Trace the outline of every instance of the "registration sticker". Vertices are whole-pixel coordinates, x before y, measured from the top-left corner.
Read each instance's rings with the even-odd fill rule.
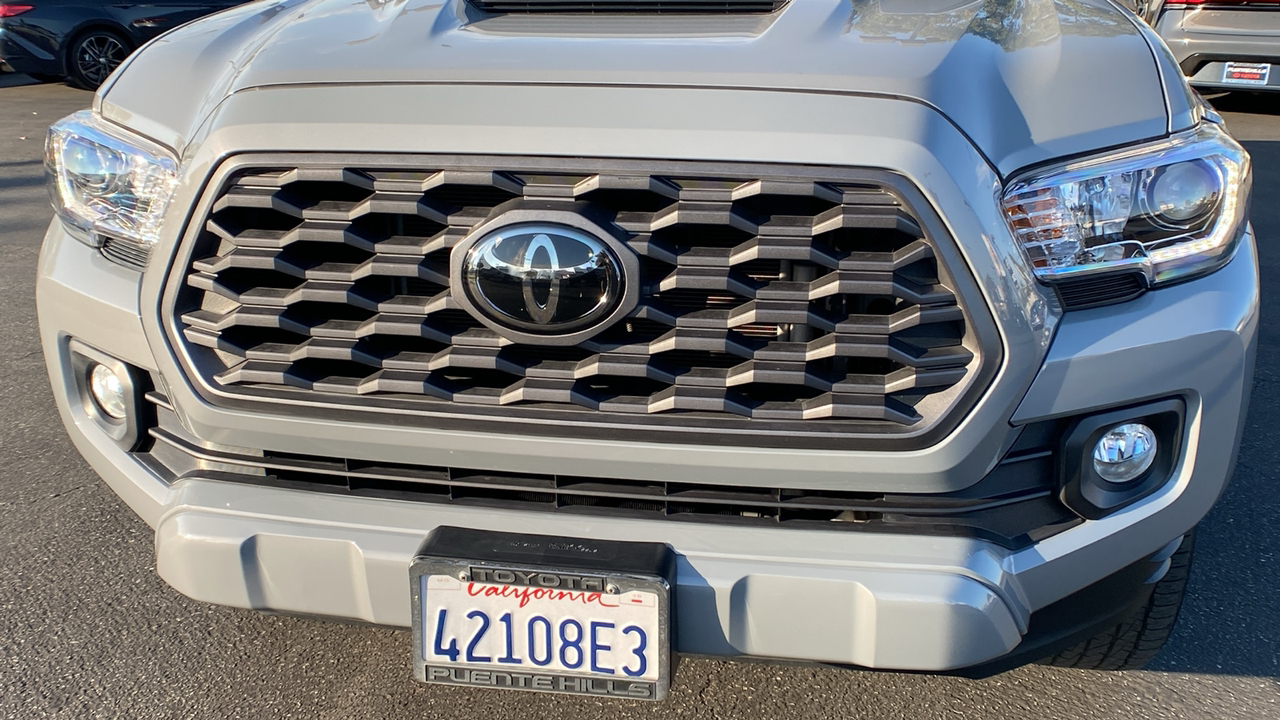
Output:
[[[1267,63],[1256,63],[1226,62],[1224,67],[1223,82],[1228,84],[1251,85],[1267,85],[1268,83],[1271,65]]]

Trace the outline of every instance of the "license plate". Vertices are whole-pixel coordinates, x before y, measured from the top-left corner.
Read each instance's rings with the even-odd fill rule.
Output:
[[[1254,63],[1226,62],[1224,70],[1223,79],[1224,83],[1248,85],[1267,85],[1268,83],[1271,65],[1266,63]]]
[[[423,682],[636,699],[659,700],[667,694],[670,674],[670,584],[658,568],[647,574],[628,566],[605,572],[611,561],[600,562],[602,547],[618,559],[617,546],[650,544],[617,543],[488,532],[499,552],[476,553],[472,542],[470,557],[453,556],[450,542],[428,541],[410,569],[414,613],[414,662],[416,677]],[[596,546],[590,561],[553,552],[556,548],[584,548]],[[553,551],[527,562],[531,543]],[[519,552],[501,553],[504,541]]]

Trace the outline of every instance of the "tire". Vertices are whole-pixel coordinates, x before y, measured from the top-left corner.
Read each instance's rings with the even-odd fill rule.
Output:
[[[1096,670],[1140,670],[1154,659],[1172,633],[1183,599],[1191,567],[1195,540],[1194,528],[1184,539],[1170,559],[1170,568],[1162,579],[1158,581],[1149,600],[1122,623],[1048,659],[1043,662],[1051,666]]]
[[[107,29],[98,28],[88,30],[77,38],[71,46],[67,60],[67,68],[71,79],[75,85],[88,90],[95,90],[119,65],[132,52],[132,45],[129,40],[118,33]]]

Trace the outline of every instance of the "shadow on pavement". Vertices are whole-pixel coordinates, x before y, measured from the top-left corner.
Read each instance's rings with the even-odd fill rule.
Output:
[[[39,81],[22,74],[10,73],[0,73],[0,88],[13,87],[17,87],[27,85],[39,84]]]
[[[1280,678],[1280,535],[1274,531],[1276,517],[1280,517],[1280,485],[1275,468],[1280,467],[1280,425],[1275,414],[1280,405],[1280,323],[1269,303],[1280,291],[1280,249],[1274,241],[1280,231],[1280,142],[1244,142],[1253,157],[1255,178],[1252,216],[1259,253],[1263,303],[1251,409],[1233,481],[1218,504],[1200,526],[1189,594],[1173,637],[1152,666],[1151,670]],[[1270,103],[1280,115],[1280,94]],[[1257,104],[1259,98],[1246,96],[1243,101]]]

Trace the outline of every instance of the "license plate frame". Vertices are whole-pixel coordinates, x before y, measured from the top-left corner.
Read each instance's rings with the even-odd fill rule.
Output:
[[[1224,65],[1222,82],[1226,84],[1239,85],[1249,87],[1257,87],[1269,85],[1270,63],[1242,62],[1227,61]]]
[[[434,530],[410,564],[414,677],[420,682],[628,699],[661,700],[668,695],[675,665],[673,612],[674,554],[666,544],[600,540],[475,530],[445,526]],[[574,587],[588,593],[600,591],[611,598],[633,598],[652,593],[657,602],[657,637],[645,639],[652,646],[643,650],[658,666],[643,679],[589,672],[504,666],[495,662],[473,663],[434,654],[437,624],[425,616],[434,613],[437,606],[429,596],[454,580],[472,588],[495,586],[509,588],[512,594],[535,588]]]

